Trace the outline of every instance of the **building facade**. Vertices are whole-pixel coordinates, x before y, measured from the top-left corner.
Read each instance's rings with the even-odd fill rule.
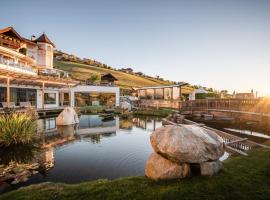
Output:
[[[31,39],[27,39],[18,34],[12,27],[8,27],[0,30],[0,107],[17,107],[34,106],[38,109],[51,109],[69,105],[76,106],[76,93],[83,93],[87,92],[93,96],[92,93],[96,94],[97,92],[101,94],[108,93],[112,96],[114,96],[113,106],[119,106],[119,88],[115,86],[95,86],[95,89],[91,86],[80,86],[79,82],[71,79],[67,72],[53,68],[53,54],[55,46],[44,32],[38,39],[33,35]],[[88,102],[84,105],[92,104],[92,102]],[[97,97],[94,102],[100,101]],[[99,95],[100,98],[103,95]]]
[[[144,87],[136,89],[137,95],[141,106],[150,107],[155,107],[159,108],[161,107],[166,108],[170,108],[179,109],[182,93],[182,87],[186,85],[187,84],[180,84],[176,85],[162,86],[148,87]]]

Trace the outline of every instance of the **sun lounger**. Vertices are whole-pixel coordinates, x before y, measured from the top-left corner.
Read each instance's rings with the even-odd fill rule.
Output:
[[[11,102],[10,101],[9,106],[7,102],[1,102],[3,108],[19,108],[19,106],[16,106],[15,102]]]
[[[19,102],[20,107],[27,108],[28,108],[32,107],[31,103],[29,101],[27,102]]]

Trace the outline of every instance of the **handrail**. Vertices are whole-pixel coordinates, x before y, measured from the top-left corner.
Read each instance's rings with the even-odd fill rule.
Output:
[[[255,113],[264,114],[270,114],[270,100],[266,99],[236,99],[230,98],[232,99],[205,99],[195,100],[180,102],[180,107],[182,111],[190,111],[198,109],[213,110],[219,110],[235,112],[248,112],[251,114]]]
[[[3,58],[1,59],[0,60],[0,64],[6,65],[6,66],[15,68],[16,69],[24,70],[29,72],[36,73],[38,73],[36,72],[38,71],[30,66],[25,65],[23,64],[19,64],[9,60]]]

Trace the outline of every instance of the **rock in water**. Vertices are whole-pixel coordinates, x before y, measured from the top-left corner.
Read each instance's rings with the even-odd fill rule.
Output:
[[[77,114],[73,108],[71,107],[66,107],[59,115],[56,119],[56,125],[70,125],[74,124],[79,123],[79,119]]]
[[[172,161],[180,163],[200,163],[208,161],[213,161],[219,159],[224,153],[224,144],[222,138],[212,131],[193,125],[184,125],[180,126],[168,125],[157,129],[151,134],[150,139],[153,148],[155,152],[159,153],[163,156]]]
[[[219,160],[215,160],[217,161],[213,161],[200,163],[201,173],[202,176],[212,176],[218,173],[222,168],[222,166],[223,166],[221,161]]]
[[[149,178],[153,180],[165,180],[181,178],[188,177],[190,173],[190,169],[189,165],[185,163],[181,164],[178,164],[164,158],[160,155],[156,153],[152,153],[148,159],[146,164],[145,171],[145,175]]]
[[[121,109],[130,111],[132,108],[131,104],[127,102],[120,102],[120,107]]]

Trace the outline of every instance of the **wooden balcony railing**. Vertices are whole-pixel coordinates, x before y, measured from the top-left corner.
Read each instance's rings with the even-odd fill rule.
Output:
[[[216,109],[220,110],[237,111],[260,113],[270,114],[270,99],[264,98],[260,99],[206,99],[187,101],[181,102],[180,108],[185,111],[189,110],[204,109]]]

